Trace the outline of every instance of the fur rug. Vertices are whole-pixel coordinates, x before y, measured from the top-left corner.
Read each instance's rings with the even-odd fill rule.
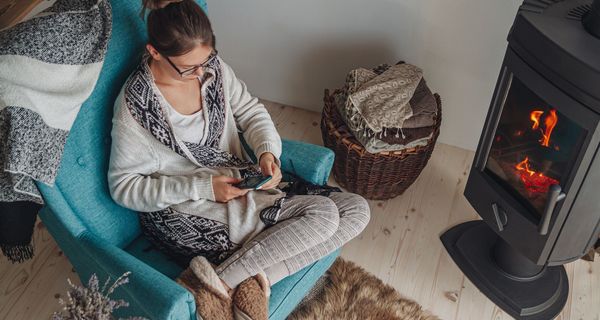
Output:
[[[392,287],[383,283],[380,279],[370,274],[360,267],[349,261],[338,258],[316,286],[288,318],[288,320],[329,319],[361,320],[365,319],[380,320],[439,320],[439,318],[422,309],[418,303],[403,297]]]

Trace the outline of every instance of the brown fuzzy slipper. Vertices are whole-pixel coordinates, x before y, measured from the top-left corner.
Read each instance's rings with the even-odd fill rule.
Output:
[[[203,256],[197,256],[192,259],[189,267],[182,272],[175,281],[191,292],[195,299],[197,310],[197,316],[199,320],[229,320],[233,319],[232,302],[231,298],[212,266]]]
[[[266,275],[262,272],[243,281],[236,289],[233,296],[233,312],[236,320],[268,320],[268,315],[269,311],[268,304],[270,293],[270,287]]]

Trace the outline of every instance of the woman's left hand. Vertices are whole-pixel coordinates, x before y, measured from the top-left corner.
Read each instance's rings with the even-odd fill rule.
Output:
[[[282,174],[280,169],[275,160],[275,156],[270,152],[266,152],[261,155],[259,162],[260,167],[263,175],[269,175],[273,178],[259,188],[263,190],[275,188],[280,182],[282,178]]]

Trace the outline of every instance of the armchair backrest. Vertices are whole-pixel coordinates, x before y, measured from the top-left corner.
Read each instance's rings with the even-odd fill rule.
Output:
[[[115,245],[122,247],[128,244],[140,234],[140,226],[135,212],[120,206],[113,201],[108,190],[107,179],[108,162],[110,153],[112,120],[114,102],[123,84],[138,62],[147,39],[145,21],[139,17],[142,0],[111,0],[112,12],[112,33],[104,63],[97,83],[91,95],[82,106],[69,135],[65,148],[55,187],[59,189],[69,206],[89,231]],[[205,0],[198,0],[199,4],[206,10]]]

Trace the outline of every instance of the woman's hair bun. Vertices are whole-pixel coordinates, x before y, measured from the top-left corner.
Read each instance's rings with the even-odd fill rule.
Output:
[[[184,0],[143,0],[143,6],[148,9],[153,10],[159,9],[163,8],[172,3],[180,2]]]
[[[199,44],[211,47],[214,47],[215,40],[210,21],[203,9],[195,0],[143,0],[143,4],[142,11],[140,15],[142,19],[147,19],[148,44],[152,45],[161,55],[168,56],[180,56],[190,51]],[[151,9],[150,13],[146,16],[144,10]]]

